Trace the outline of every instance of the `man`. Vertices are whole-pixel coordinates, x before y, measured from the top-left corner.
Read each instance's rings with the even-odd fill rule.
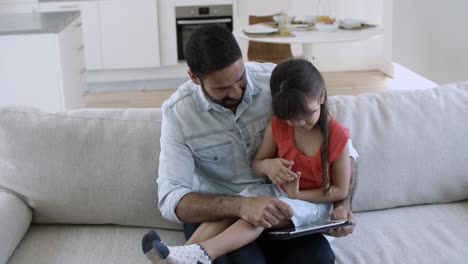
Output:
[[[158,180],[159,206],[162,215],[168,220],[185,223],[184,228],[187,239],[191,236],[201,222],[218,220],[228,218],[241,218],[257,226],[268,228],[282,220],[290,219],[293,213],[289,206],[275,197],[241,197],[236,195],[249,186],[256,184],[265,184],[265,179],[254,176],[251,170],[251,164],[271,116],[271,98],[269,86],[270,75],[275,65],[268,63],[244,63],[240,49],[231,32],[219,26],[208,26],[197,29],[193,32],[186,46],[185,55],[189,68],[190,81],[184,84],[163,104],[163,118],[161,136],[161,149]],[[334,263],[334,255],[328,242],[321,234],[282,241],[275,241],[262,238],[238,250],[217,259],[214,263]],[[355,186],[353,175],[348,199],[335,204],[333,216],[338,219],[354,220],[350,207],[350,199]],[[328,235],[341,236],[351,233],[354,227],[331,231]],[[354,150],[349,143],[350,153]],[[144,239],[148,240],[149,233]],[[145,254],[149,250],[144,248]]]

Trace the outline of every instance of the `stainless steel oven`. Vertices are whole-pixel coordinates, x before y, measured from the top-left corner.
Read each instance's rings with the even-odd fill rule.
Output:
[[[232,5],[212,5],[208,6],[176,6],[176,11],[177,44],[178,56],[178,60],[185,60],[184,53],[184,48],[187,42],[187,41],[194,29],[200,26],[212,24],[216,24],[228,28],[231,32],[233,28],[233,12]]]

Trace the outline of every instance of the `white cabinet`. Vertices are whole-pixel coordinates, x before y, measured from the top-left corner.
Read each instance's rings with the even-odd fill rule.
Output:
[[[96,0],[94,1],[64,1],[40,2],[39,8],[41,12],[55,12],[77,10],[81,11],[83,23],[83,36],[87,70],[125,69],[155,67],[160,67],[157,0]]]
[[[103,68],[108,69],[159,67],[160,63],[159,46],[158,27],[157,4],[156,0],[99,0],[99,7],[102,48]]]
[[[74,11],[80,11],[83,29],[84,48],[86,61],[86,68],[89,70],[99,70],[103,68],[101,45],[101,40],[99,24],[99,18],[98,1],[67,1],[65,2],[41,2],[39,6],[40,12],[51,12]]]
[[[78,18],[58,33],[6,35],[0,35],[0,106],[11,105],[24,105],[36,107],[46,111],[60,111],[85,107],[86,80],[84,72],[84,56],[82,48],[81,20]]]

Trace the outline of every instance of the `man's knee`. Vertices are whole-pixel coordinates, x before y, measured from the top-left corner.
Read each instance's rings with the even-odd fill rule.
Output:
[[[214,264],[245,264],[243,263],[267,264],[262,250],[259,245],[257,241],[255,241],[239,249],[218,258],[214,262]]]

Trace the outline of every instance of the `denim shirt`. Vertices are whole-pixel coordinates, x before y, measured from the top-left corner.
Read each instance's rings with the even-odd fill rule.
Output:
[[[267,63],[257,63],[247,62],[245,66],[247,81],[247,86],[241,103],[238,107],[236,113],[218,104],[211,102],[204,94],[200,87],[189,81],[182,85],[162,106],[163,115],[161,133],[161,150],[159,164],[158,190],[159,200],[158,205],[162,214],[166,219],[176,222],[180,222],[175,213],[175,209],[182,197],[191,192],[230,195],[238,194],[249,185],[263,183],[265,179],[253,175],[251,167],[256,152],[262,141],[264,132],[269,123],[272,114],[269,84],[270,76],[275,64]]]

